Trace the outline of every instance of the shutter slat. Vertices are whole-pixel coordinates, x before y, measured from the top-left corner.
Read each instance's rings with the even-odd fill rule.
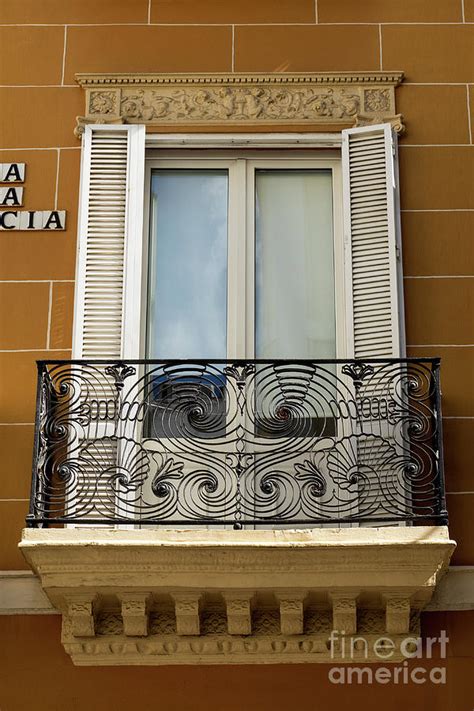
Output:
[[[352,298],[352,324],[353,356],[360,359],[367,355],[382,357],[401,357],[401,344],[398,316],[395,203],[391,129],[387,124],[360,129],[349,129],[343,132],[343,165],[345,181],[345,207],[346,233],[350,237],[351,257],[346,265]]]

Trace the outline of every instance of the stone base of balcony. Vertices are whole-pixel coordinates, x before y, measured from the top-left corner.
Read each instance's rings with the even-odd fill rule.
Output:
[[[20,547],[35,572],[52,604],[63,613],[62,643],[76,665],[220,664],[397,661],[411,654],[418,633],[419,615],[446,569],[455,544],[449,538],[446,526],[285,530],[123,530],[101,529],[25,529]]]

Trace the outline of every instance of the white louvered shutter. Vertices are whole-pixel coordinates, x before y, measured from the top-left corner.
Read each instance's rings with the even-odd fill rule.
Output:
[[[118,361],[124,359],[139,358],[142,262],[145,139],[145,126],[125,126],[91,125],[86,127],[83,140],[78,247],[73,344],[73,359]],[[82,370],[81,397],[86,402],[92,399],[100,403],[101,416],[84,427],[79,443],[80,468],[73,502],[70,508],[78,518],[106,518],[114,504],[107,472],[114,472],[122,457],[115,437],[117,424],[106,416],[106,401],[113,401],[116,391],[111,378],[104,375],[105,366],[101,365],[93,375],[87,366]]]
[[[348,356],[358,359],[385,358],[403,358],[405,354],[398,183],[397,138],[389,124],[343,130],[342,161],[343,165],[344,223],[346,291],[348,296]],[[372,516],[383,519],[390,516],[386,489],[397,490],[400,486],[394,464],[396,457],[404,454],[404,445],[399,433],[395,435],[394,428],[381,414],[384,402],[391,399],[392,382],[388,374],[384,377],[374,378],[362,386],[358,395],[363,421],[363,435],[357,439],[358,465],[367,472],[372,471],[368,505],[372,507]],[[395,369],[405,368],[401,365]]]
[[[140,125],[126,126],[93,125],[86,127],[83,141],[78,259],[73,347],[73,357],[77,359],[114,359],[139,357],[140,292],[142,260],[145,127]]]
[[[344,191],[344,226],[346,273],[346,285],[348,296],[348,327],[349,357],[362,358],[399,358],[405,355],[400,257],[401,253],[400,242],[398,195],[397,139],[388,123],[374,126],[344,130],[342,152]]]

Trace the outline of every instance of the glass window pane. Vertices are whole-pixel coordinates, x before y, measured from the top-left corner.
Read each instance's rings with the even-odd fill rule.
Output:
[[[331,170],[289,170],[256,170],[256,321],[255,346],[257,358],[336,358],[332,183]]]
[[[227,249],[228,175],[226,170],[162,170],[152,171],[151,192],[151,232],[148,313],[147,358],[164,358],[217,359],[226,357],[227,287]]]

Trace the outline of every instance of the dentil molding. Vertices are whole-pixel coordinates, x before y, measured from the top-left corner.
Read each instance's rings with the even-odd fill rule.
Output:
[[[351,72],[307,74],[134,74],[76,74],[76,80],[86,93],[85,115],[77,118],[76,135],[80,137],[87,123],[139,123],[152,127],[216,127],[297,126],[303,129],[334,131],[344,128],[389,122],[399,134],[404,128],[401,115],[395,112],[395,88],[403,80],[403,72]]]

